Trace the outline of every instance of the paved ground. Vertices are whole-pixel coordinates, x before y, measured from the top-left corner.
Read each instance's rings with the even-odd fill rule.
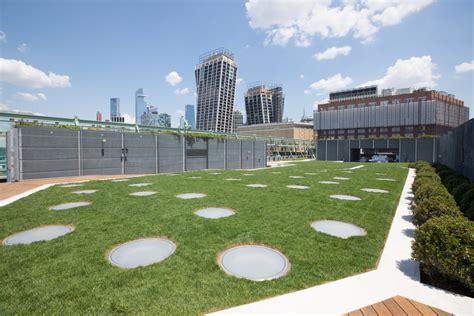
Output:
[[[411,259],[411,246],[414,227],[411,221],[411,212],[409,208],[412,198],[411,187],[415,174],[414,169],[410,169],[382,255],[376,270],[295,292],[213,313],[214,315],[234,314],[343,314],[398,296],[402,296],[447,312],[459,315],[474,315],[474,299],[455,294],[420,283],[419,268],[418,263]]]
[[[95,176],[81,176],[75,177],[53,178],[42,179],[26,180],[17,182],[5,183],[0,183],[0,206],[4,205],[5,201],[9,201],[13,198],[26,196],[29,191],[32,193],[38,191],[38,188],[45,188],[55,184],[63,183],[78,182],[88,181],[95,180],[103,180],[128,177],[139,176],[137,175],[97,175]]]

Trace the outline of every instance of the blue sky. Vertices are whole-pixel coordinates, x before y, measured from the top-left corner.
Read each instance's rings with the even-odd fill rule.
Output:
[[[109,98],[118,96],[121,100],[121,113],[134,114],[134,91],[141,87],[159,111],[171,113],[175,125],[186,104],[195,104],[194,68],[201,54],[219,47],[224,47],[234,52],[238,68],[237,76],[242,79],[237,87],[235,104],[238,109],[244,110],[244,94],[248,84],[258,81],[283,84],[286,97],[285,116],[299,120],[304,109],[309,113],[315,104],[327,98],[329,90],[355,87],[368,82],[398,88],[409,86],[429,86],[454,94],[471,107],[470,116],[474,116],[473,67],[473,2],[458,0],[382,1],[378,0],[310,1],[208,1],[44,1],[0,0],[0,51],[2,59],[0,78],[1,82],[0,109],[31,111],[50,115],[94,119],[96,111],[101,111],[105,117],[109,117]],[[174,71],[183,79],[174,86],[165,81],[165,76]]]

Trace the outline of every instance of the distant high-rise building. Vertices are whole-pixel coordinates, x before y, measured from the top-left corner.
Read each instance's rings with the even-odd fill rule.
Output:
[[[249,88],[245,96],[245,103],[247,118],[247,125],[259,124],[278,123],[282,121],[284,106],[284,98],[283,91],[281,86],[271,86],[258,84]]]
[[[273,123],[277,123],[282,122],[284,109],[284,102],[285,98],[283,94],[283,90],[282,86],[276,85],[270,89],[272,92],[272,110],[270,114],[270,122]]]
[[[99,111],[97,111],[96,114],[96,121],[102,121],[102,113]]]
[[[233,125],[233,115],[235,91],[237,71],[237,66],[234,60],[234,56],[230,51],[223,49],[217,49],[201,56],[198,64],[195,69],[197,100],[197,111],[196,128],[200,130],[206,130],[224,132],[231,132]]]
[[[145,125],[151,125],[149,126],[159,125],[159,116],[157,107],[150,105],[148,105],[145,112],[140,116],[140,124]]]
[[[195,129],[196,127],[195,112],[194,105],[189,104],[185,106],[185,118],[188,124],[191,129]]]
[[[110,120],[113,121],[113,117],[118,117],[121,115],[120,112],[120,99],[118,98],[111,98],[110,101]]]
[[[158,126],[165,127],[171,127],[171,117],[169,114],[165,113],[162,113],[158,114]]]
[[[242,112],[237,109],[236,108],[233,112],[233,132],[236,133],[238,128],[242,126],[243,126],[243,116]]]
[[[146,95],[144,95],[143,90],[144,89],[140,88],[136,91],[135,96],[135,115],[137,123],[138,124],[142,124],[141,119],[142,115],[147,112]]]

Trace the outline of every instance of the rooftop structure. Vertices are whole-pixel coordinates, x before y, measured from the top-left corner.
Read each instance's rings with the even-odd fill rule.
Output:
[[[281,123],[258,124],[250,125],[245,125],[238,128],[236,132],[240,134],[249,135],[258,135],[272,137],[283,137],[289,139],[293,139],[313,141],[314,139],[314,134],[313,125],[309,123],[295,122],[283,122]]]
[[[464,102],[445,92],[423,88],[414,90],[408,88],[400,89],[384,89],[381,95],[377,93],[378,89],[375,85],[370,87],[331,93],[329,102],[318,105],[318,110],[314,112],[314,127],[320,139],[348,139],[390,137],[417,137],[425,135],[440,135],[460,125],[469,119],[469,108],[464,106]]]

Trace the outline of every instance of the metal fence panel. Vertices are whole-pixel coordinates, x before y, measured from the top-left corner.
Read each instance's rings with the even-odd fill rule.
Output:
[[[159,135],[158,140],[159,147],[158,151],[159,173],[176,172],[180,172],[184,170],[184,150],[183,137],[175,135],[168,135]]]
[[[208,168],[211,169],[224,169],[225,167],[225,140],[221,139],[209,139],[208,142]]]
[[[81,131],[81,175],[95,175],[118,174],[122,174],[122,161],[121,157],[122,151],[122,133],[102,131]]]
[[[226,169],[240,169],[241,167],[241,147],[240,140],[226,140]]]
[[[157,166],[156,136],[149,134],[140,134],[124,133],[124,147],[125,151],[124,172],[126,174],[153,174],[156,172]]]
[[[21,164],[21,169],[20,179],[29,179],[53,177],[74,176],[79,176],[79,131],[67,129],[41,128],[29,127],[25,126],[19,128],[20,147],[19,160],[19,164]]]
[[[326,140],[327,144],[326,152],[327,156],[327,160],[337,160],[337,140]]]
[[[243,140],[241,141],[242,145],[242,153],[241,151],[242,157],[242,169],[250,169],[254,168],[254,150],[253,146],[254,142],[252,141],[247,140]]]
[[[254,152],[254,168],[264,168],[266,165],[266,143],[263,141],[255,141],[254,144],[255,149]]]

